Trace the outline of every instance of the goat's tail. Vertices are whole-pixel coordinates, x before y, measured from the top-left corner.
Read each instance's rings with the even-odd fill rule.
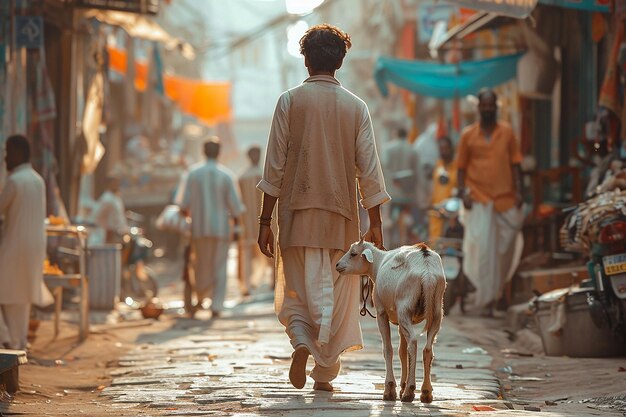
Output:
[[[443,316],[443,300],[446,287],[446,280],[442,268],[441,261],[437,262],[437,257],[431,257],[431,259],[425,259],[428,265],[426,273],[422,281],[422,290],[424,294],[425,306],[425,321],[424,332],[429,332],[433,329],[439,329]]]

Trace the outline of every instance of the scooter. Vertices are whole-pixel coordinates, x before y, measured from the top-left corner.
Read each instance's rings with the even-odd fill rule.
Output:
[[[472,291],[472,286],[463,272],[463,256],[462,247],[464,230],[462,225],[459,220],[459,216],[462,200],[458,198],[454,197],[445,200],[430,209],[430,213],[444,220],[444,225],[443,236],[431,242],[431,246],[441,257],[446,278],[447,286],[444,296],[444,314],[448,314],[458,300],[459,301],[461,310],[465,314],[465,299],[467,294]]]

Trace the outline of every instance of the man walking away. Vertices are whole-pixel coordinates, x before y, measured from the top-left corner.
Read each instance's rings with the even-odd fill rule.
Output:
[[[463,198],[465,210],[464,222],[465,230],[463,248],[464,257],[463,268],[468,278],[476,288],[476,305],[483,308],[483,315],[492,315],[494,304],[502,294],[507,281],[511,278],[519,261],[523,243],[520,230],[523,221],[521,207],[522,203],[521,172],[520,165],[522,156],[510,125],[497,119],[497,97],[494,91],[484,88],[478,95],[480,120],[464,130],[459,144],[457,161],[458,169],[459,197]]]
[[[331,381],[340,373],[340,353],[362,348],[362,337],[359,322],[359,301],[360,279],[356,276],[339,276],[334,266],[352,243],[360,238],[356,186],[357,180],[362,206],[369,211],[370,228],[364,237],[380,247],[384,244],[379,206],[390,199],[385,189],[384,180],[377,153],[371,120],[365,103],[343,87],[334,76],[351,44],[349,36],[338,28],[325,24],[309,28],[299,43],[310,76],[300,85],[282,94],[275,109],[269,138],[263,178],[258,187],[264,194],[258,242],[263,254],[274,257],[274,237],[271,229],[272,211],[278,198],[278,272],[275,295],[275,305],[278,317],[291,341],[294,351],[289,377],[295,388],[303,388],[306,382],[306,365],[309,354],[315,359],[315,365],[310,375],[315,382],[314,389],[332,391]]]
[[[416,189],[418,157],[414,148],[407,140],[407,130],[399,127],[396,137],[382,152],[381,162],[386,181],[386,187],[392,199],[389,209],[390,213],[389,217],[391,224],[390,248],[394,248],[408,243],[406,229],[407,231],[405,216],[408,218],[412,228],[419,219],[416,210]]]
[[[258,275],[265,276],[266,269],[269,265],[267,259],[263,256],[257,244],[257,224],[262,204],[262,192],[255,188],[262,178],[262,169],[260,165],[261,149],[258,145],[253,145],[248,150],[247,155],[250,162],[250,166],[240,177],[238,181],[241,192],[243,203],[246,207],[246,211],[242,217],[243,226],[243,230],[240,236],[240,250],[241,252],[239,256],[241,268],[239,276],[240,282],[240,290],[243,295],[249,295],[251,288],[258,279],[252,279]]]
[[[207,297],[212,299],[211,310],[214,317],[219,317],[222,310],[226,292],[227,276],[227,262],[231,236],[230,219],[232,219],[235,227],[235,236],[239,225],[239,216],[245,211],[232,173],[217,162],[221,146],[218,137],[213,137],[205,143],[204,148],[207,161],[191,169],[184,184],[179,205],[182,210],[190,214],[192,221],[192,245],[195,255],[195,288],[198,305]]]
[[[26,349],[31,303],[42,306],[49,305],[54,300],[43,282],[43,263],[46,257],[45,214],[45,187],[43,179],[35,172],[30,163],[30,146],[26,137],[17,134],[7,139],[5,161],[9,176],[5,186],[0,195],[0,216],[5,215],[4,228],[0,245],[0,347],[15,349]]]

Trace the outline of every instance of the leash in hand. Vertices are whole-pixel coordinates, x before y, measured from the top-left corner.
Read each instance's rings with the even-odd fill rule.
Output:
[[[368,315],[372,318],[377,318],[367,309],[367,301],[373,291],[373,283],[367,275],[361,275],[361,298],[363,302],[363,306],[360,311],[360,315],[364,317]]]

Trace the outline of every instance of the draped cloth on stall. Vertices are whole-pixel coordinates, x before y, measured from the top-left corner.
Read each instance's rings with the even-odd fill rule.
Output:
[[[32,160],[33,166],[46,182],[46,211],[47,215],[53,214],[57,216],[68,217],[61,199],[56,179],[58,168],[56,159],[54,155],[54,123],[57,116],[55,95],[47,72],[44,49],[27,51],[26,80],[26,108],[27,134],[32,144]]]
[[[420,95],[444,99],[449,99],[477,93],[482,87],[495,87],[515,77],[517,70],[517,63],[522,54],[520,53],[481,60],[461,62],[457,64],[445,64],[429,61],[413,61],[382,57],[378,59],[374,75],[379,89],[384,96],[388,96],[388,88],[387,83],[392,83]]]

